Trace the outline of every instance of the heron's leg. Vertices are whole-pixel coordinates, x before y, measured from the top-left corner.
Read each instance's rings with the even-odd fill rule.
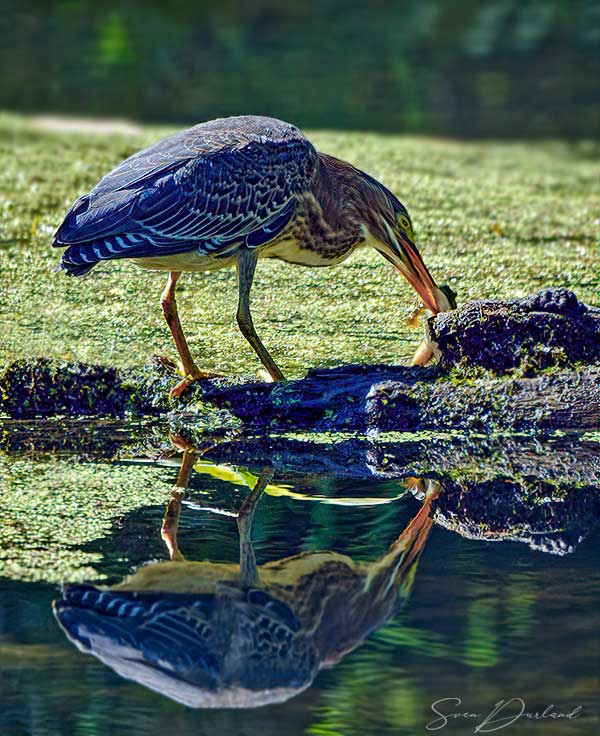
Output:
[[[171,497],[164,515],[161,528],[161,536],[167,547],[170,560],[181,561],[185,559],[179,548],[177,539],[178,527],[181,511],[182,501],[185,495],[185,490],[188,486],[190,477],[194,464],[198,458],[198,454],[187,450],[183,454],[182,461],[175,486],[172,492]]]
[[[430,361],[434,354],[434,350],[431,342],[425,339],[419,345],[411,362],[411,366],[424,366]]]
[[[240,581],[243,587],[257,586],[259,582],[259,576],[251,538],[253,518],[259,501],[265,489],[273,477],[273,469],[267,466],[262,472],[255,485],[244,501],[238,513],[237,523],[240,540]]]
[[[181,510],[181,503],[185,493],[179,489],[174,489],[164,515],[161,528],[161,536],[167,548],[170,560],[181,561],[185,559],[179,548],[177,539],[178,527]]]
[[[215,377],[222,374],[200,370],[194,362],[185,337],[178,314],[175,296],[176,284],[182,272],[170,272],[166,286],[161,296],[161,305],[165,319],[170,329],[181,360],[185,378],[171,390],[171,397],[179,397],[194,381],[199,379]]]
[[[254,276],[257,259],[257,255],[248,249],[242,248],[239,253],[237,259],[238,284],[239,296],[237,315],[237,322],[242,333],[257,354],[273,381],[284,380],[284,376],[259,338],[254,327],[249,302],[250,292]]]
[[[161,305],[165,319],[170,329],[182,363],[183,369],[186,374],[194,374],[199,372],[192,357],[179,319],[175,297],[175,291],[177,282],[181,275],[181,272],[170,272],[166,286],[161,296]]]

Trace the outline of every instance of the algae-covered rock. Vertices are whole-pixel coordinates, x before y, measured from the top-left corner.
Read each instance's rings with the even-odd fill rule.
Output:
[[[485,300],[468,302],[456,310],[440,314],[430,319],[428,325],[432,340],[439,346],[441,366],[446,367],[454,366],[469,367],[476,366],[499,373],[518,368],[526,375],[532,375],[543,369],[554,366],[568,367],[577,363],[592,364],[600,361],[600,309],[588,306],[579,301],[573,292],[563,288],[543,290],[527,298],[508,301]]]
[[[153,360],[138,369],[117,369],[113,367],[52,359],[38,358],[27,360],[18,360],[6,366],[0,375],[1,411],[14,419],[51,416],[118,416],[132,415],[141,416],[155,416],[168,409],[168,392],[173,380],[173,371]]]
[[[132,400],[130,393],[123,389],[118,372],[115,368],[56,360],[43,359],[18,360],[5,368],[0,379],[2,395],[2,410],[11,417],[20,418],[61,414],[70,415],[116,415],[122,413],[125,405]]]

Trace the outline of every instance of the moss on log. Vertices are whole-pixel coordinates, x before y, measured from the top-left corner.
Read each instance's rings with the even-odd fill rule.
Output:
[[[459,366],[466,368],[477,366],[498,374],[517,369],[524,375],[532,376],[549,367],[571,367],[577,364],[589,365],[600,362],[600,309],[588,306],[578,300],[573,292],[563,288],[543,290],[527,298],[509,301],[488,300],[467,302],[460,309],[439,315],[428,322],[431,339],[437,343],[441,354],[441,365],[447,367]]]
[[[169,405],[168,392],[175,380],[174,367],[166,361],[155,361],[138,370],[118,370],[114,368],[46,360],[19,361],[5,368],[0,383],[4,413],[13,418],[65,416],[168,416],[177,430],[216,433],[304,430],[309,431],[413,431],[427,429],[513,430],[597,429],[600,425],[600,310],[580,303],[572,292],[555,288],[522,300],[469,302],[456,311],[430,318],[427,327],[440,352],[439,364],[428,368],[381,365],[355,365],[312,370],[301,380],[268,384],[229,378],[200,381],[179,402]]]

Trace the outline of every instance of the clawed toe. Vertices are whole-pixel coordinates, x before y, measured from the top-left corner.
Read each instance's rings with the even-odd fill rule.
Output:
[[[226,374],[213,371],[198,370],[185,375],[184,378],[170,391],[170,399],[180,398],[195,381],[210,379],[222,377]]]
[[[187,390],[196,379],[188,374],[170,391],[170,399],[176,399],[181,397]]]

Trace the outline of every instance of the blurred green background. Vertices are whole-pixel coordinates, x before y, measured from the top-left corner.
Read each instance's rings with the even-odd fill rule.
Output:
[[[94,116],[115,116],[167,123],[199,121],[216,116],[244,113],[272,114],[308,128],[364,129],[468,137],[597,137],[600,133],[600,3],[596,0],[394,0],[295,2],[287,0],[255,0],[251,2],[186,0],[108,0],[0,0],[0,108],[24,112],[52,112]]]

